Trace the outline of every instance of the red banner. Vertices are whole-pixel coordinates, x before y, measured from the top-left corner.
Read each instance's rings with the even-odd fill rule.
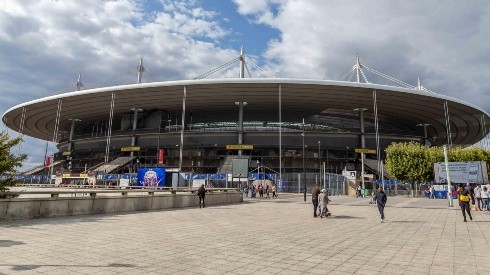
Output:
[[[165,150],[162,148],[161,148],[159,149],[158,150],[158,164],[164,164],[165,159],[164,152],[165,154]]]
[[[51,163],[51,156],[46,156],[44,164],[45,167],[49,167]]]

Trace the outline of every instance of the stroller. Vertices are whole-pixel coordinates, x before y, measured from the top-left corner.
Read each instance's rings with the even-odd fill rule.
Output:
[[[253,188],[251,194],[251,198],[255,198],[256,197],[256,193],[255,188]]]

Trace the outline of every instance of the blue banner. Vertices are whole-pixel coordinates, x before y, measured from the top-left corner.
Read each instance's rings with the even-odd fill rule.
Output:
[[[137,174],[122,174],[121,177],[121,179],[130,179],[137,178]]]
[[[275,181],[276,177],[277,174],[267,173],[249,173],[248,178],[251,180],[268,180]]]
[[[384,179],[384,184],[388,185],[399,184],[402,182],[399,180],[385,180]],[[381,180],[376,180],[376,183],[380,185],[383,184],[383,181]]]
[[[150,186],[152,187],[161,186],[163,187],[165,183],[165,168],[141,168],[139,169],[138,170],[138,178],[137,185],[140,186]]]
[[[226,180],[226,174],[196,174],[192,173],[194,174],[185,174],[185,178],[186,180],[190,180],[192,176],[193,181],[194,180]]]
[[[121,175],[119,174],[106,174],[104,175],[103,176],[103,180],[117,180],[119,179]]]

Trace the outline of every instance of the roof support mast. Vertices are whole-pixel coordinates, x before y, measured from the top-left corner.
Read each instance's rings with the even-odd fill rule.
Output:
[[[244,52],[244,48],[242,44],[240,55],[239,57],[240,63],[239,79],[240,78],[245,78],[245,67]]]
[[[357,77],[356,79],[359,84],[360,80],[360,67],[359,56],[357,52],[356,54],[356,66],[355,64],[356,72],[356,77]]]
[[[78,79],[76,85],[76,91],[80,91],[83,86],[84,86],[82,82],[81,81],[81,74],[79,74]]]
[[[145,68],[143,66],[143,58],[141,58],[140,60],[140,64],[141,65],[137,66],[138,76],[137,82],[139,85],[142,81],[142,75],[145,70]]]

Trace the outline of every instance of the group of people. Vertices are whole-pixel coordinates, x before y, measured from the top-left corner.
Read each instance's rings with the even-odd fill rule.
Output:
[[[260,182],[257,186],[257,188],[254,184],[250,184],[250,186],[246,184],[244,187],[244,193],[246,197],[252,197],[250,198],[256,197],[256,193],[258,192],[259,193],[259,197],[264,197],[264,193],[266,194],[266,198],[271,198],[270,193],[271,191],[272,193],[272,198],[277,198],[278,196],[275,184],[271,184],[271,186],[267,183],[263,186]]]
[[[469,182],[466,187],[462,184],[458,184],[457,196],[459,205],[463,214],[464,222],[468,222],[467,221],[466,213],[472,221],[471,209],[470,204],[475,205],[474,209],[481,211],[490,211],[490,191],[485,185],[482,189],[481,184],[477,184],[477,187],[472,187]]]
[[[315,185],[312,189],[312,194],[313,214],[314,218],[319,217],[321,218],[331,216],[327,206],[330,201],[328,196],[328,192],[324,189],[320,189],[318,185]],[[373,193],[373,197],[378,207],[380,214],[382,223],[385,220],[384,209],[387,202],[387,197],[385,192],[384,192],[382,187],[379,187],[377,192]]]

